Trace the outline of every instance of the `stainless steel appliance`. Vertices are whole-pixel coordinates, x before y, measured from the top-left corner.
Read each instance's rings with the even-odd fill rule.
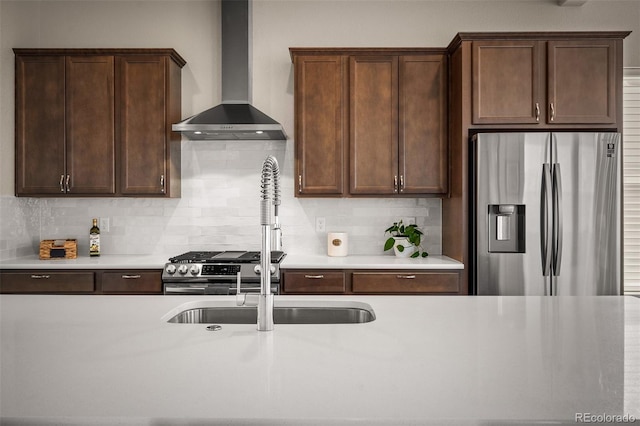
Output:
[[[165,265],[162,275],[164,294],[171,295],[181,294],[186,295],[236,295],[238,282],[242,293],[260,293],[260,252],[256,251],[192,251],[169,259],[169,262]],[[286,255],[283,251],[271,251],[271,290],[273,294],[279,294],[280,278],[280,263]]]
[[[173,125],[172,130],[183,134],[190,140],[287,140],[286,132],[281,124],[251,105],[252,35],[252,0],[221,0],[221,20],[218,24],[221,29],[221,74],[222,84],[221,89],[222,103]]]
[[[472,142],[472,195],[472,242],[474,262],[471,266],[475,293],[481,295],[602,295],[621,294],[621,202],[620,135],[616,133],[487,133],[475,135]]]

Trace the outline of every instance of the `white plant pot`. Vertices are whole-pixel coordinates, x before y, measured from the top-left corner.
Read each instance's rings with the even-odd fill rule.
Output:
[[[395,241],[393,248],[394,250],[395,256],[400,257],[407,258],[411,256],[415,251],[416,247],[410,243],[407,237],[393,237]],[[398,246],[404,247],[403,251],[398,250]]]

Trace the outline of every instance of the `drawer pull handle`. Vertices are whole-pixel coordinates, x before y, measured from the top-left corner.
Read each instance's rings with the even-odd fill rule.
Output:
[[[324,277],[324,275],[305,275],[305,278],[310,279],[323,279]]]
[[[417,277],[414,275],[397,275],[396,277],[399,279],[414,279]]]
[[[121,278],[126,279],[137,279],[141,278],[141,275],[125,275],[127,274],[121,276],[123,277]]]
[[[49,279],[50,277],[50,275],[37,275],[33,274],[35,275],[31,275],[31,279]]]

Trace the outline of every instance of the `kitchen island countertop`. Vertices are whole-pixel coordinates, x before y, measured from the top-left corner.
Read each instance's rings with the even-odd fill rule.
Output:
[[[232,296],[126,296],[0,295],[0,424],[199,425],[209,424],[332,425],[440,425],[533,424],[547,422],[573,425],[578,414],[640,417],[640,332],[640,298],[605,296],[596,297],[390,296],[332,297],[276,296],[276,303],[306,301],[356,301],[370,304],[378,318],[369,323],[336,325],[276,325],[273,332],[257,332],[255,325],[225,325],[217,332],[207,331],[204,324],[167,324],[167,314],[183,304],[235,304]]]

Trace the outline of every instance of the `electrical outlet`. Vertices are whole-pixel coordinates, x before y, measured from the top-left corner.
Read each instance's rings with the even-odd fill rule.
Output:
[[[316,232],[320,233],[325,232],[326,226],[325,218],[323,217],[316,217],[316,222],[315,224]]]
[[[103,233],[109,232],[110,222],[108,217],[101,217],[99,220],[99,224],[100,232]]]

